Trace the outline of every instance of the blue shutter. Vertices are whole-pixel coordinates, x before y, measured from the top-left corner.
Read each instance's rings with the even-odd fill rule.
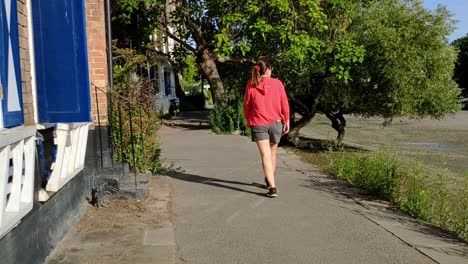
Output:
[[[2,88],[2,98],[1,103],[3,115],[3,127],[11,127],[23,124],[24,120],[22,106],[21,71],[19,53],[19,43],[16,0],[6,0],[0,2],[0,76]]]
[[[5,90],[7,89],[6,82],[6,66],[7,64],[5,60],[5,55],[4,55],[6,51],[4,47],[7,42],[8,36],[7,32],[4,29],[4,25],[6,25],[6,21],[4,9],[4,5],[3,1],[1,2],[0,3],[0,86],[1,84],[0,91],[0,107],[2,107],[2,114],[3,112],[3,106],[5,103]],[[4,115],[0,116],[0,129],[3,123]]]
[[[89,80],[85,11],[84,0],[63,0],[59,1],[43,0],[32,1],[33,22],[36,68],[37,93],[39,122],[44,123],[71,122],[91,122],[90,95],[90,85]]]

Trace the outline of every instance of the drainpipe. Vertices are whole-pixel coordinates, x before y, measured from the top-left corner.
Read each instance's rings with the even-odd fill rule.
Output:
[[[111,92],[114,91],[113,72],[112,47],[112,32],[111,17],[111,13],[110,0],[105,0],[104,3],[105,16],[106,36],[106,45],[108,73],[108,88]],[[110,152],[110,156],[112,167],[114,169],[114,149],[112,137],[112,133],[113,129],[111,121],[112,109],[112,95],[107,97],[108,123],[107,137],[108,141],[107,144],[109,148]],[[123,169],[123,163],[122,166]]]
[[[111,17],[110,0],[105,0],[105,10],[106,30],[107,54],[108,73],[109,83],[109,88],[114,91],[113,76],[113,72],[112,51],[112,34]]]

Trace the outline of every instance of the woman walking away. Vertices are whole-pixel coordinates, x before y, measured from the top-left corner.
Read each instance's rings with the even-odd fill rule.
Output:
[[[266,186],[268,189],[267,197],[277,197],[277,191],[275,181],[276,157],[277,147],[282,135],[288,133],[290,128],[289,112],[289,106],[283,83],[279,79],[271,78],[272,68],[267,60],[262,59],[253,67],[251,80],[247,82],[244,101],[244,117],[247,121],[247,125],[251,128],[252,134],[252,141],[256,142],[261,156]]]

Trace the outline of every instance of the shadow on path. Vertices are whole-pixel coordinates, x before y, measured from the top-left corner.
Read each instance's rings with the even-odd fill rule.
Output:
[[[188,130],[209,130],[211,129],[211,125],[209,124],[204,124],[201,122],[196,121],[198,120],[191,120],[190,119],[191,123],[182,123],[176,122],[172,124],[168,124],[168,126],[182,128]]]
[[[170,126],[176,127],[183,128],[187,130],[206,130],[211,129],[211,125],[209,116],[213,112],[208,109],[201,111],[189,111],[183,112],[178,115],[171,118],[168,124]]]
[[[246,186],[251,186],[260,188],[265,189],[265,186],[261,184],[253,182],[252,183],[248,183],[236,181],[224,180],[220,179],[201,176],[190,174],[179,172],[171,172],[166,174],[166,176],[179,180],[184,181],[195,183],[203,184],[215,187],[223,188],[225,189],[253,194],[261,196],[265,196],[266,192],[255,192],[244,189],[237,187],[231,186],[225,184],[230,184]]]

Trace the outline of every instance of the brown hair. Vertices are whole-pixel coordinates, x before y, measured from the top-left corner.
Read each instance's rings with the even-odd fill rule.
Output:
[[[261,76],[264,75],[267,69],[271,69],[270,63],[265,59],[260,59],[257,63],[252,70],[251,85],[255,87],[256,86],[260,83],[261,79]]]

